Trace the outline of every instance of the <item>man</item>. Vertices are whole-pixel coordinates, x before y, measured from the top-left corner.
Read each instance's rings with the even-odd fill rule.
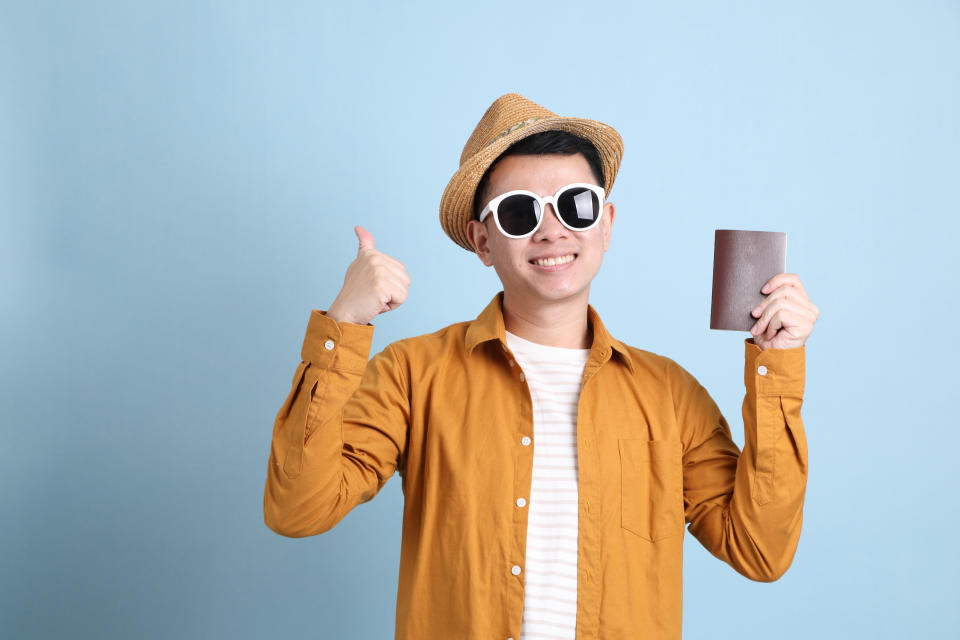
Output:
[[[560,117],[514,93],[494,101],[471,136],[441,202],[441,222],[449,237],[496,269],[504,288],[476,319],[392,344],[368,362],[373,318],[404,303],[409,280],[402,263],[377,251],[372,236],[357,226],[360,247],[337,297],[326,312],[312,311],[293,387],[275,422],[264,501],[265,523],[279,534],[296,537],[326,532],[358,503],[371,499],[397,469],[405,495],[396,624],[397,638],[618,638],[680,638],[683,525],[712,553],[752,580],[776,580],[791,563],[800,532],[808,455],[800,415],[804,376],[804,345],[818,314],[795,274],[776,275],[764,286],[765,300],[753,312],[758,319],[745,346],[744,452],[741,456],[715,403],[691,375],[667,358],[624,345],[609,335],[587,298],[610,241],[616,208],[606,200],[623,154],[620,136],[610,127],[590,120]]]

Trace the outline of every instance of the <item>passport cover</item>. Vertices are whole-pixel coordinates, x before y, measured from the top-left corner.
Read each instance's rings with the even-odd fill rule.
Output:
[[[715,230],[714,264],[710,329],[749,331],[757,319],[750,313],[766,296],[760,292],[762,287],[773,275],[786,272],[786,233],[738,230]]]

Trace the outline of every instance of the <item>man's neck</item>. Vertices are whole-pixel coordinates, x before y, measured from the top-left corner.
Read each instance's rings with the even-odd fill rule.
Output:
[[[571,300],[546,302],[542,304],[519,306],[505,291],[503,301],[503,315],[506,330],[522,339],[542,345],[558,347],[586,349],[592,346],[592,334],[588,323],[587,296]]]

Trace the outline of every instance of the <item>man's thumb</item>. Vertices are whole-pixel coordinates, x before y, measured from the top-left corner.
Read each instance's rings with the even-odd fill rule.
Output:
[[[358,255],[366,250],[372,250],[375,248],[374,237],[365,229],[358,225],[354,229],[359,241]]]

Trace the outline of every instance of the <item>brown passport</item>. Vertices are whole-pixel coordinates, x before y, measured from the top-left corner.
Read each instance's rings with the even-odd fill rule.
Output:
[[[757,319],[750,313],[765,297],[760,288],[774,275],[786,272],[786,233],[736,230],[715,230],[715,241],[713,283],[710,328],[717,329],[749,331]]]

